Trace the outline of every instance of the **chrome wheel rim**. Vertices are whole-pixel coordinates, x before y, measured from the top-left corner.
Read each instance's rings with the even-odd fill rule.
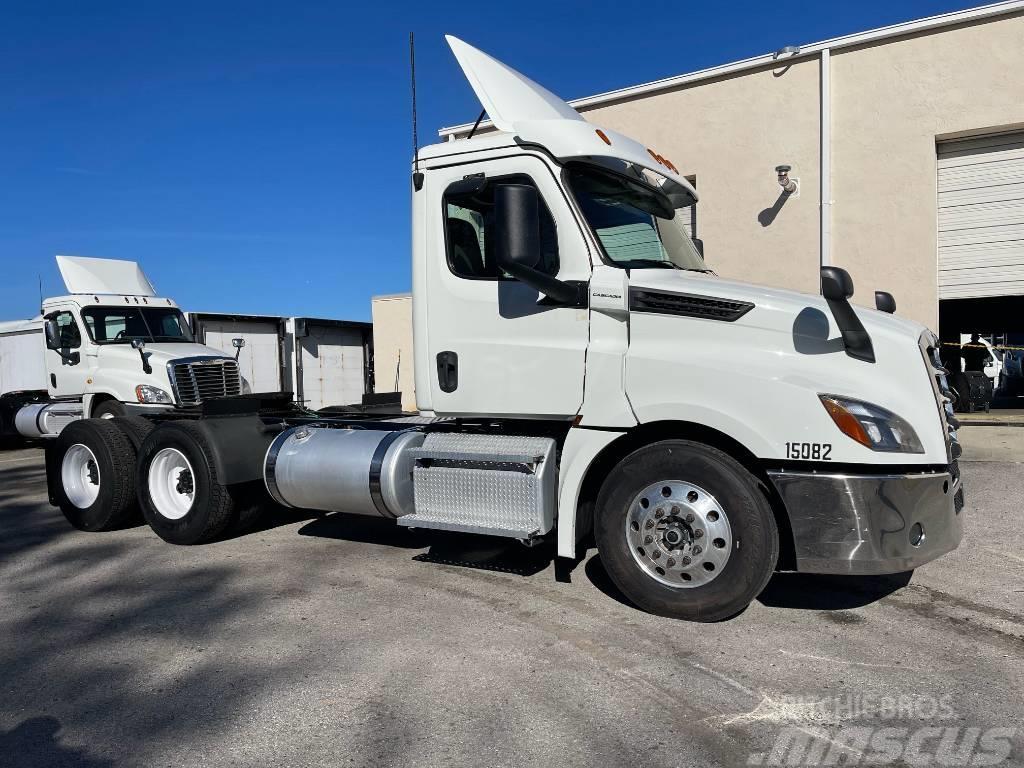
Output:
[[[195,495],[194,474],[190,463],[183,453],[173,448],[163,448],[155,454],[150,463],[147,482],[150,499],[156,511],[162,516],[171,520],[178,520],[187,515],[193,504]]]
[[[685,481],[669,480],[651,484],[642,490],[631,502],[625,523],[625,537],[635,562],[648,576],[661,583],[674,588],[693,588],[708,584],[719,576],[730,557],[734,543],[731,529],[726,512],[716,498],[700,486]]]
[[[96,502],[100,488],[100,475],[96,458],[91,449],[82,444],[73,444],[62,458],[61,475],[62,483],[65,494],[69,501],[76,507],[80,509],[86,509]]]

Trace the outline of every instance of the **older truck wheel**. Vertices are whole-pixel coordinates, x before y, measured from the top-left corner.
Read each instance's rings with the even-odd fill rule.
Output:
[[[48,462],[52,468],[51,490],[55,502],[73,527],[86,531],[102,531],[120,527],[128,523],[137,512],[135,488],[135,449],[124,432],[108,420],[84,420],[73,422],[63,429],[49,450],[53,452]]]
[[[157,535],[166,541],[176,544],[199,544],[215,538],[222,533],[237,515],[236,491],[218,480],[213,450],[202,431],[193,423],[182,421],[162,425],[153,430],[143,441],[139,454],[136,480],[140,505],[147,522]]]
[[[777,529],[771,508],[759,488],[758,480],[728,455],[709,446],[682,440],[666,440],[646,446],[629,455],[610,473],[600,492],[594,530],[601,559],[612,581],[638,607],[656,614],[688,620],[710,622],[728,618],[743,610],[763,590],[776,565],[779,547]]]

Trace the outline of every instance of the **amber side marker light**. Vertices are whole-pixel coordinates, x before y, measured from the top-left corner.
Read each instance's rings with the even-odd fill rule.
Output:
[[[825,396],[820,396],[820,400],[840,431],[866,447],[872,448],[872,442],[866,431],[858,419],[844,407],[834,400]]]
[[[607,145],[611,146],[611,141],[603,131],[599,129],[596,129],[595,132],[598,137]]]

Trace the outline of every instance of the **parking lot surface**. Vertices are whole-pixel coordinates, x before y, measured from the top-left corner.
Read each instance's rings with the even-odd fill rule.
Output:
[[[354,765],[449,766],[724,766],[773,763],[781,734],[804,733],[841,741],[846,726],[941,729],[924,736],[933,754],[941,733],[1010,728],[1008,764],[1024,765],[1024,539],[1021,502],[1024,466],[1015,463],[965,462],[966,534],[960,549],[905,578],[849,579],[779,574],[749,610],[729,621],[705,626],[649,616],[628,605],[610,585],[595,553],[559,581],[548,549],[528,549],[488,539],[400,529],[384,521],[337,515],[317,517],[274,511],[263,530],[194,548],[165,545],[145,525],[100,535],[74,531],[47,502],[40,450],[0,451],[0,764],[23,766],[287,766]],[[909,750],[888,764],[911,764]]]

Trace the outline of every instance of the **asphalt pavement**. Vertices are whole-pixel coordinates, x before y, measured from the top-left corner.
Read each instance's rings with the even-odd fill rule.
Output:
[[[556,572],[549,548],[527,549],[491,539],[402,529],[379,519],[273,512],[262,530],[194,548],[165,545],[145,525],[100,535],[74,531],[47,502],[40,450],[0,451],[0,765],[20,766],[573,766],[717,766],[815,763],[810,753],[794,758],[793,739],[809,738],[829,749],[848,748],[852,728],[863,728],[873,740],[890,728],[892,765],[939,764],[947,737],[971,740],[973,756],[1024,765],[1024,599],[1023,464],[1007,462],[964,462],[966,540],[956,552],[917,570],[912,578],[849,579],[779,574],[746,613],[726,622],[701,626],[646,615],[626,603],[609,582],[594,551],[570,573]],[[860,742],[849,764],[863,764],[881,742]]]

